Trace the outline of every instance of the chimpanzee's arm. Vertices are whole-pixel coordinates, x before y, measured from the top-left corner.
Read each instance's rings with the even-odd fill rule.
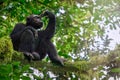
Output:
[[[10,35],[11,39],[14,41],[18,40],[20,37],[21,31],[23,31],[25,27],[25,24],[21,23],[17,23],[19,24],[16,24],[13,30]]]
[[[43,32],[42,30],[40,34],[42,34],[41,37],[43,34],[44,38],[49,39],[51,39],[53,36],[55,32],[56,22],[56,18],[54,14],[51,12],[47,11],[42,15],[48,17],[49,19],[49,21],[47,26],[45,30]]]
[[[14,41],[20,40],[20,37],[23,32],[28,29],[31,30],[35,35],[35,29],[34,28],[30,26],[26,26],[26,25],[22,23],[17,23],[19,24],[16,24],[14,29],[10,35],[11,39]]]
[[[47,40],[45,44],[46,46],[48,55],[51,61],[56,64],[63,66],[64,65],[63,60],[63,59],[58,56],[57,51],[55,47],[51,41],[49,40]]]

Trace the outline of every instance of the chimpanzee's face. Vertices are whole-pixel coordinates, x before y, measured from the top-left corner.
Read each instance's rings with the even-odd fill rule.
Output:
[[[28,15],[26,22],[28,23],[25,23],[29,26],[31,26],[35,28],[36,29],[40,29],[43,25],[43,23],[38,15],[30,15],[29,17]]]

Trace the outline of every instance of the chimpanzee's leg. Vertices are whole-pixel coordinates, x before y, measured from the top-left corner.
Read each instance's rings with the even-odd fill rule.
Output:
[[[46,45],[44,44],[46,44],[44,39],[40,39],[39,42],[39,44],[37,48],[36,47],[36,52],[38,52],[40,56],[40,60],[44,59],[47,53]]]
[[[35,50],[35,37],[32,31],[28,29],[24,31],[21,36],[20,40],[19,51],[23,52],[25,56],[25,58],[26,58],[30,61],[36,59],[34,60],[39,60],[40,59],[40,55],[39,57],[38,53],[34,52]]]
[[[55,47],[51,41],[50,40],[46,40],[45,45],[46,46],[48,55],[50,59],[53,63],[58,64],[62,66],[65,65],[63,63],[63,59],[58,56],[57,51]]]

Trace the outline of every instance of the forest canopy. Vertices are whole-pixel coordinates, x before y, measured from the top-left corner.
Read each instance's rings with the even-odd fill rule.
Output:
[[[59,68],[52,67],[54,68],[52,69],[51,65],[46,65],[44,66],[40,68],[38,64],[40,63],[38,62],[34,63],[34,65],[30,64],[29,65],[35,67],[45,75],[44,79],[49,79],[48,75],[44,74],[49,73],[49,70],[54,72],[53,73],[60,76],[56,77],[55,78],[55,79],[59,78],[63,79],[64,78],[72,80],[78,79],[87,80],[91,80],[95,77],[97,79],[101,78],[104,74],[106,76],[105,79],[109,78],[113,72],[118,73],[119,71],[120,64],[119,63],[120,58],[119,49],[120,48],[119,44],[115,45],[114,39],[120,39],[118,38],[113,38],[109,33],[112,31],[120,31],[119,27],[120,25],[120,8],[119,3],[120,5],[120,0],[0,0],[0,57],[1,63],[0,70],[2,70],[2,72],[4,71],[3,67],[6,66],[6,67],[5,70],[9,71],[10,72],[3,74],[0,72],[0,78],[2,77],[7,78],[6,74],[10,74],[12,69],[12,67],[17,66],[17,69],[19,69],[18,65],[22,65],[22,69],[17,76],[19,76],[25,72],[29,67],[22,64],[23,59],[20,58],[24,57],[19,53],[13,50],[11,42],[9,36],[14,27],[16,23],[20,22],[25,23],[26,21],[26,17],[32,14],[40,15],[42,12],[46,10],[50,11],[54,13],[56,17],[56,31],[52,41],[56,47],[59,55],[64,58],[67,59],[68,63],[66,62],[67,67],[68,68],[65,68],[66,69],[64,73],[58,71]],[[109,64],[111,72],[111,74],[107,75],[104,73],[100,71],[104,69],[104,66],[108,66]],[[67,73],[67,69],[72,68],[67,66],[71,66],[70,64],[74,64],[74,66],[72,66],[73,67],[75,71],[71,71]],[[44,23],[44,27],[41,29],[44,29],[47,24],[47,19],[43,18],[42,20]],[[111,49],[111,45],[109,44],[113,43],[113,42],[116,47]],[[50,62],[48,58],[47,58],[43,60],[46,62]],[[118,64],[116,66],[112,67],[111,66],[112,63]],[[97,68],[96,72],[92,69],[96,67],[98,67]],[[16,59],[22,63],[17,62],[13,62],[17,60]],[[50,67],[50,69],[46,69],[46,67],[45,66]],[[116,75],[111,77],[114,77],[118,75],[119,74],[114,74]],[[44,65],[44,62],[39,62],[42,64]],[[120,36],[118,35],[120,34],[112,34]],[[7,63],[4,66],[3,63]],[[81,70],[77,72],[74,72],[78,70]],[[63,73],[66,76],[62,76]],[[11,78],[12,75],[8,77]],[[94,75],[91,74],[94,72]],[[118,40],[118,44],[119,42],[120,40]],[[13,79],[16,77],[12,77]],[[24,80],[23,77],[21,78]],[[8,70],[6,68],[10,69]],[[89,76],[86,75],[89,74]]]

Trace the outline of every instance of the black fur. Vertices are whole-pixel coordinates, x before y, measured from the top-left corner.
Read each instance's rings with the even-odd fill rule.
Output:
[[[17,23],[14,28],[10,35],[10,36],[12,40],[14,50],[20,51],[20,44],[23,42],[20,42],[21,38],[21,36],[23,33],[24,32],[28,31],[28,29],[30,33],[34,33],[35,35],[35,29],[38,29],[42,27],[43,25],[44,24],[40,21],[39,17],[38,17],[34,15],[29,15],[31,16],[27,17],[26,22],[26,24],[21,23]],[[29,36],[25,36],[28,38],[29,38]],[[34,36],[33,37],[34,39]],[[24,40],[23,39],[23,41],[24,41]]]
[[[58,64],[63,65],[63,59],[58,56],[57,51],[55,47],[51,41],[51,38],[54,36],[56,24],[56,19],[54,14],[48,11],[45,12],[41,15],[44,16],[45,16],[49,18],[49,21],[46,29],[38,32],[39,39],[40,43],[37,50],[36,49],[37,54],[38,52],[40,56],[40,59],[43,59],[46,55],[47,53],[49,57],[52,62]]]
[[[56,19],[54,14],[48,11],[47,11],[42,14],[40,15],[43,17],[45,16],[49,18],[49,21],[47,26],[45,30],[38,31],[37,34],[39,36],[35,36],[36,32],[35,28],[36,29],[37,29],[43,26],[41,24],[43,23],[39,23],[39,25],[40,26],[36,27],[36,22],[33,22],[35,21],[30,19],[32,18],[27,19],[27,21],[26,25],[24,24],[17,24],[14,29],[10,36],[11,36],[11,37],[13,44],[15,50],[23,52],[25,56],[29,61],[32,60],[41,60],[48,54],[49,57],[52,62],[63,66],[63,59],[58,56],[57,51],[55,47],[51,41],[51,38],[54,36],[55,30]],[[30,21],[32,22],[29,22]]]

